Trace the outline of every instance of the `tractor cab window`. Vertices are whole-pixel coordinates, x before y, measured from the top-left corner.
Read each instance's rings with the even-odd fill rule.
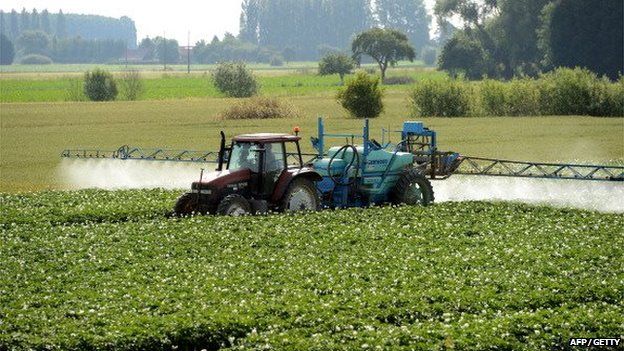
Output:
[[[237,143],[233,145],[232,150],[230,154],[228,166],[228,170],[233,170],[245,168],[249,168],[253,172],[257,173],[259,168],[258,165],[259,153],[259,149],[258,145],[249,143]]]
[[[276,172],[280,172],[284,169],[285,165],[284,154],[284,148],[282,143],[269,143],[264,145],[265,151],[265,170],[267,173]]]

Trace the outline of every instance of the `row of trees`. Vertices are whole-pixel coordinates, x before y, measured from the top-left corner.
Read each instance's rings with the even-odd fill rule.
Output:
[[[120,40],[126,42],[129,47],[134,48],[137,40],[135,24],[133,20],[125,16],[118,19],[104,16],[75,14],[65,14],[60,10],[56,14],[49,13],[46,8],[40,12],[35,9],[29,12],[25,8],[19,13],[14,9],[7,13],[0,11],[0,31],[15,43],[24,32],[33,31],[41,31],[50,36],[54,36],[61,39],[79,37],[86,40]]]
[[[623,39],[624,18],[622,0],[587,1],[583,0],[501,0],[492,1],[470,0],[437,0],[434,12],[442,26],[452,18],[459,18],[463,23],[463,29],[456,32],[444,46],[439,61],[440,68],[448,71],[455,75],[460,73],[471,79],[477,79],[486,76],[505,79],[521,75],[535,76],[542,72],[561,66],[571,67],[580,66],[614,79],[624,70]]]
[[[310,0],[306,1],[294,0],[243,0],[240,21],[240,33],[239,37],[242,41],[281,51],[288,51],[292,53],[292,59],[303,60],[314,60],[330,51],[346,51],[356,34],[373,27],[395,28],[405,33],[414,47],[421,49],[430,43],[429,30],[431,19],[427,13],[422,0]]]

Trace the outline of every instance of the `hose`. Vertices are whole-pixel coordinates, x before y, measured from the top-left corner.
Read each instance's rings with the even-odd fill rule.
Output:
[[[352,185],[356,181],[359,174],[360,164],[360,157],[356,147],[350,144],[348,144],[343,146],[331,157],[327,167],[328,174],[331,180],[338,186],[348,186]],[[350,163],[345,168],[345,172],[341,175],[348,176],[349,169],[356,163],[356,170],[355,175],[351,180],[346,183],[341,182],[335,178],[331,171],[331,166],[333,162],[341,151],[343,151],[343,158],[346,151],[350,147],[353,151],[354,155],[351,159]]]

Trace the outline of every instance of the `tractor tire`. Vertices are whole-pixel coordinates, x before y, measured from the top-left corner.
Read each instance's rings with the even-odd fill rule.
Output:
[[[434,202],[434,194],[432,186],[430,182],[422,172],[414,168],[412,168],[403,172],[400,177],[391,193],[391,200],[393,204],[419,205],[426,206]]]
[[[174,204],[173,214],[176,216],[188,216],[199,212],[198,210],[199,208],[197,198],[197,194],[190,193],[186,193],[179,197],[175,205]]]
[[[219,204],[215,213],[219,215],[232,216],[239,216],[248,215],[252,213],[251,205],[250,205],[249,201],[242,196],[237,194],[232,194],[224,197]]]
[[[320,199],[314,183],[310,180],[306,178],[296,178],[291,182],[282,199],[280,209],[283,212],[310,211],[317,211],[320,207]]]

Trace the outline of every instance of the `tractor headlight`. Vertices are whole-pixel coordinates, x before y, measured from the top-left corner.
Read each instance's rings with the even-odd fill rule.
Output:
[[[212,190],[208,189],[202,189],[200,192],[200,194],[208,195],[212,194]],[[192,189],[191,193],[197,193],[199,192],[198,189]]]

